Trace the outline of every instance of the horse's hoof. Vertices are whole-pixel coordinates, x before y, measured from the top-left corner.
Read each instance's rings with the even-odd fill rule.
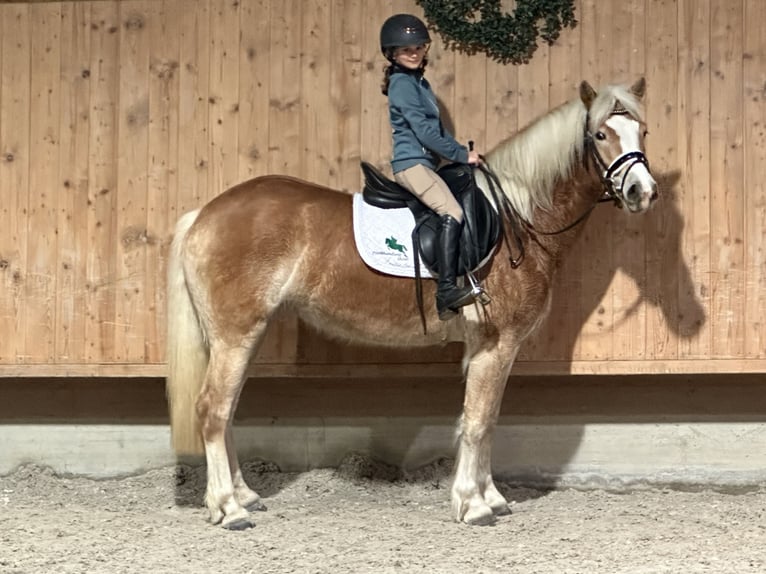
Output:
[[[260,512],[267,511],[267,506],[262,502],[260,498],[259,498],[246,505],[245,509],[250,512]]]
[[[463,520],[466,524],[474,526],[485,526],[495,524],[495,515],[489,506],[482,506],[482,507],[468,511],[463,518]]]
[[[244,509],[241,510],[228,515],[223,519],[222,524],[224,529],[236,531],[245,530],[254,526],[250,519],[248,512]]]
[[[253,522],[247,517],[241,517],[237,518],[234,518],[230,520],[226,519],[221,523],[224,529],[232,531],[239,531],[246,530],[255,526]]]
[[[492,509],[494,516],[506,516],[512,514],[512,511],[508,504],[501,504],[503,505],[493,506]]]

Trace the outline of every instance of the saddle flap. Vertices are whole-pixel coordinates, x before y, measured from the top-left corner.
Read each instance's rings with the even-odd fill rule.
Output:
[[[390,180],[372,165],[363,161],[361,165],[365,180],[364,186],[362,194],[365,201],[370,204],[383,209],[388,209],[408,207],[414,196],[407,190],[396,182]]]

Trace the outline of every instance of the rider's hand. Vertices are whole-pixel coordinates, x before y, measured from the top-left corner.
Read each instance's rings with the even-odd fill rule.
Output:
[[[475,150],[470,150],[468,153],[468,164],[473,165],[478,165],[481,161],[478,152],[474,151]]]

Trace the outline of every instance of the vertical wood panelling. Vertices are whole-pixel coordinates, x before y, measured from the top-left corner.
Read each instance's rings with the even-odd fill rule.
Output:
[[[551,360],[566,361],[572,358],[573,348],[580,325],[578,321],[580,316],[578,303],[581,299],[583,282],[579,269],[582,252],[582,242],[577,242],[570,257],[566,258],[554,282],[552,305],[549,318],[543,326],[534,341],[534,348],[524,350],[525,356],[535,360]],[[556,45],[550,47],[549,66],[549,106],[556,107],[577,96],[579,85],[582,80],[580,68],[580,37],[582,26],[562,35]],[[575,3],[576,14],[580,14],[580,1]]]
[[[337,43],[339,39],[331,37],[332,30],[331,23],[333,19],[330,0],[317,0],[304,4],[302,12],[302,24],[300,52],[301,56],[301,74],[299,82],[301,87],[301,126],[299,147],[288,152],[302,157],[300,171],[306,179],[325,185],[329,185],[338,171],[333,148],[337,140],[329,134],[337,125],[337,117],[332,105],[330,94],[331,64],[330,60],[332,43]]]
[[[300,174],[303,147],[300,136],[302,103],[304,96],[301,85],[302,72],[301,67],[302,22],[303,6],[299,0],[271,0],[270,17],[271,54],[269,64],[269,123],[272,129],[269,130],[268,169],[269,173],[290,174]]]
[[[361,190],[361,172],[359,166],[361,155],[361,86],[363,62],[363,40],[365,36],[362,27],[362,15],[366,7],[363,0],[333,0],[330,37],[340,39],[331,43],[331,68],[330,91],[333,110],[335,111],[337,124],[324,136],[333,140],[332,152],[334,156],[333,160],[337,166],[337,173],[331,185],[345,191],[356,192]]]
[[[26,314],[28,303],[24,293],[27,279],[27,253],[28,235],[30,136],[29,129],[30,107],[30,37],[29,6],[24,5],[2,6],[0,14],[0,45],[2,70],[0,76],[0,158],[0,208],[5,225],[0,226],[0,249],[2,281],[0,323],[4,336],[0,337],[0,359],[6,363],[26,363],[26,345],[25,336],[27,320]]]
[[[209,194],[217,195],[238,182],[239,112],[239,50],[240,2],[216,2],[211,7],[211,48],[209,66],[210,97],[209,130],[211,136]]]
[[[745,321],[745,356],[766,357],[766,183],[764,179],[764,167],[766,163],[766,25],[766,4],[757,0],[745,0],[744,62],[743,79],[744,95],[744,180],[745,200],[746,284],[744,317]]]
[[[147,307],[145,280],[148,241],[147,226],[149,94],[149,53],[150,41],[147,20],[155,16],[153,4],[150,0],[128,0],[120,3],[120,25],[118,139],[118,180],[117,198],[118,236],[117,249],[114,255],[117,259],[115,333],[114,359],[119,362],[144,362],[144,334],[149,314]]]
[[[743,52],[743,1],[711,0],[711,108],[710,131],[711,233],[711,267],[712,307],[710,311],[713,333],[712,355],[718,357],[736,357],[744,355],[745,316],[744,245],[743,116],[742,64]]]
[[[611,356],[613,341],[612,327],[614,310],[612,298],[607,289],[611,282],[614,271],[613,245],[614,225],[614,214],[602,209],[596,209],[583,229],[580,240],[582,253],[586,254],[580,261],[580,277],[587,287],[580,292],[579,306],[583,319],[577,343],[577,356],[591,360],[601,360]],[[582,77],[595,87],[612,81],[612,66],[611,51],[615,42],[619,41],[613,29],[613,11],[600,9],[601,3],[590,0],[583,0],[581,5]]]
[[[674,359],[677,355],[677,341],[671,334],[677,322],[678,292],[679,245],[673,241],[678,223],[673,214],[678,208],[678,199],[673,188],[673,179],[677,177],[678,154],[676,137],[677,129],[677,6],[674,0],[651,0],[647,6],[646,46],[648,74],[651,79],[647,100],[648,153],[652,160],[653,170],[660,183],[664,201],[662,209],[654,210],[646,220],[646,286],[653,299],[647,307],[646,357],[656,359],[666,357]]]
[[[208,127],[209,95],[210,13],[210,0],[195,0],[192,6],[185,0],[179,0],[175,12],[181,26],[180,41],[179,93],[179,139],[177,164],[179,185],[175,205],[176,219],[185,213],[203,204],[208,197],[208,178],[210,158],[210,137]]]
[[[700,358],[708,356],[711,350],[711,320],[694,312],[696,304],[709,311],[712,293],[710,266],[710,184],[709,173],[710,151],[710,0],[679,0],[678,53],[679,57],[678,96],[679,111],[676,132],[679,144],[679,210],[683,214],[681,252],[685,266],[678,271],[688,273],[688,280],[679,282],[680,333],[694,333],[694,336],[681,337],[679,344],[679,356],[683,358]]]
[[[391,13],[423,13],[413,0],[322,0],[305,4],[297,0],[86,0],[0,4],[0,212],[7,224],[0,228],[0,331],[0,363],[162,363],[164,342],[164,267],[174,221],[239,181],[269,173],[288,174],[347,191],[359,191],[361,158],[389,172],[391,138],[386,99],[379,93],[384,60],[379,51],[379,27]],[[766,357],[766,128],[764,6],[757,0],[630,0],[622,2],[575,1],[577,28],[564,30],[555,46],[540,45],[529,65],[499,65],[480,54],[468,55],[447,49],[435,31],[427,74],[442,104],[445,122],[460,140],[474,139],[484,153],[548,110],[575,97],[582,78],[595,85],[647,78],[648,155],[663,197],[646,217],[631,217],[607,207],[597,208],[558,276],[550,320],[520,354],[523,361],[669,361]],[[273,327],[257,360],[272,363],[303,361],[364,363],[378,361],[377,353],[322,341],[288,316]],[[452,353],[393,354],[397,361],[454,360]],[[503,9],[514,9],[515,2],[503,0]]]
[[[391,130],[388,120],[387,102],[381,91],[382,72],[385,62],[379,49],[379,26],[392,12],[390,1],[385,0],[380,2],[366,3],[362,18],[362,56],[363,64],[361,82],[361,142],[360,147],[362,159],[372,163],[381,169],[387,169],[390,154],[391,138]]]
[[[177,196],[178,177],[175,165],[178,156],[179,66],[179,23],[177,2],[168,1],[154,4],[147,22],[150,46],[149,81],[149,112],[148,175],[145,290],[148,313],[144,336],[144,360],[149,363],[160,362],[165,345],[165,267],[169,236],[167,230],[174,221],[169,216],[171,203]]]
[[[61,99],[59,136],[60,140],[58,164],[59,178],[57,183],[58,207],[58,248],[56,269],[58,274],[55,352],[56,361],[67,363],[86,363],[86,264],[88,249],[88,188],[90,115],[89,110],[90,95],[91,9],[88,3],[63,3],[61,9],[61,56],[60,60]]]
[[[91,5],[91,42],[90,73],[91,83],[90,100],[88,246],[86,270],[86,353],[88,361],[93,363],[114,361],[117,265],[117,138],[118,134],[119,54],[120,24],[118,3],[94,1]]]
[[[240,8],[240,19],[241,37],[240,41],[239,124],[239,179],[243,181],[268,172],[269,138],[269,70],[271,59],[270,42],[270,0],[254,0],[242,4]]]
[[[56,256],[58,252],[57,231],[58,171],[60,104],[60,31],[61,21],[60,4],[33,4],[30,8],[31,46],[31,85],[30,89],[29,208],[27,223],[27,268],[25,289],[26,309],[25,357],[31,363],[54,362],[55,336],[56,285],[57,281]]]
[[[608,216],[614,220],[612,239],[614,263],[614,276],[607,296],[611,295],[613,313],[611,331],[615,324],[620,325],[621,336],[612,340],[611,358],[616,359],[644,358],[646,349],[646,260],[643,255],[647,250],[646,241],[647,218],[636,217],[612,211]],[[645,16],[645,0],[631,0],[614,4],[612,13],[613,33],[611,60],[610,82],[632,83],[645,74],[645,54],[643,38],[646,25]]]

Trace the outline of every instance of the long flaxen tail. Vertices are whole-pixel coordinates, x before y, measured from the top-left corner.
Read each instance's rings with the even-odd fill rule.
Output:
[[[208,351],[204,335],[191,298],[182,263],[182,249],[183,241],[199,212],[199,210],[184,214],[177,222],[168,260],[167,303],[167,368],[166,391],[169,404],[172,445],[177,454],[201,454],[204,450],[195,408],[195,404],[203,383],[208,363]]]

